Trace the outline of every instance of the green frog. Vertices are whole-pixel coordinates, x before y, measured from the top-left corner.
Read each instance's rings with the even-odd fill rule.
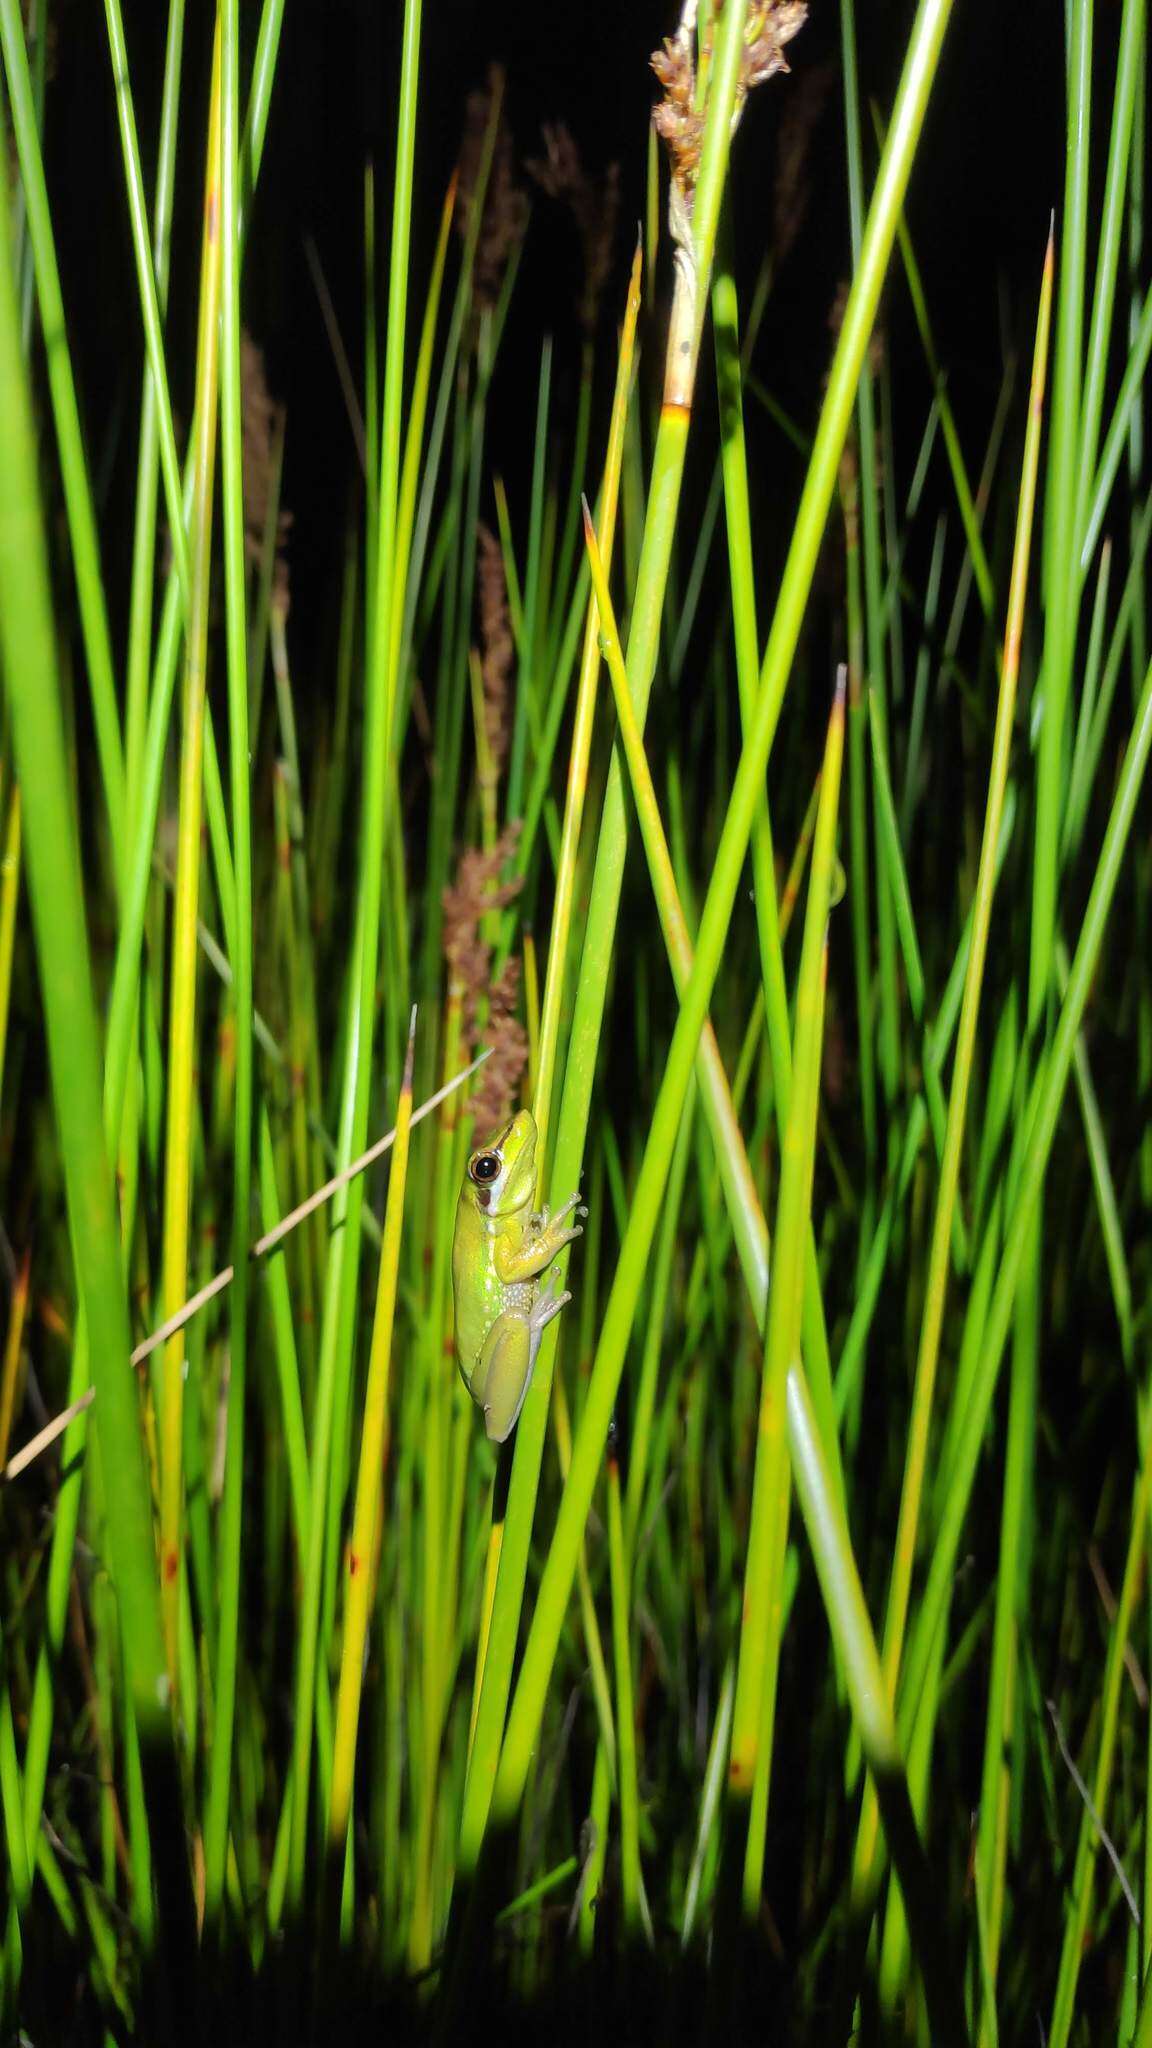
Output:
[[[556,1292],[553,1277],[541,1278],[560,1249],[582,1233],[581,1223],[563,1227],[570,1213],[586,1214],[575,1193],[554,1216],[533,1210],[537,1129],[532,1113],[523,1109],[494,1137],[470,1156],[458,1203],[452,1252],[456,1345],[461,1373],[472,1397],[483,1413],[488,1440],[503,1444],[517,1422],[531,1380],[542,1332],[572,1297],[568,1291]]]

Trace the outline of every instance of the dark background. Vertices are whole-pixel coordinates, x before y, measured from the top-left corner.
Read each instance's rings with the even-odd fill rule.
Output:
[[[392,0],[288,0],[265,157],[246,260],[243,317],[266,351],[270,385],[289,407],[285,499],[293,511],[293,625],[302,682],[334,581],[356,459],[302,241],[314,236],[354,367],[362,360],[362,166],[370,153],[379,165],[383,276],[402,7]],[[957,0],[910,195],[910,218],[970,466],[977,469],[999,382],[1005,337],[1027,342],[1049,214],[1061,197],[1063,8],[1059,0],[1022,0],[998,9]],[[644,193],[649,114],[655,91],[648,55],[676,21],[670,0],[578,0],[568,8],[516,0],[425,0],[412,277],[418,305],[445,185],[457,155],[465,99],[495,58],[507,67],[507,111],[519,157],[540,152],[542,121],[565,121],[591,169],[620,163],[621,201],[617,264],[605,318],[615,320]],[[46,145],[67,312],[91,452],[100,486],[111,588],[126,591],[142,348],[103,12],[92,0],[64,0],[57,8]],[[840,12],[835,0],[813,0],[807,25],[791,46],[794,72],[830,60],[838,68],[810,153],[810,204],[804,232],[777,279],[754,368],[806,428],[812,424],[829,353],[828,310],[848,263],[848,222],[839,69]],[[541,337],[556,334],[557,430],[570,412],[578,357],[576,240],[563,210],[538,197],[493,400],[488,457],[507,480],[514,510],[522,502]],[[192,383],[203,137],[213,9],[188,8],[179,176],[168,329],[174,407],[186,421]],[[737,248],[749,289],[770,229],[775,130],[791,82],[784,77],[754,93],[734,149]],[[913,10],[908,0],[857,0],[857,35],[863,92],[890,107]],[[146,176],[154,166],[166,7],[129,0],[125,24]],[[930,399],[902,282],[893,281],[886,313],[906,455],[911,461]],[[776,434],[753,451],[783,515],[795,500],[796,459]],[[249,56],[259,9],[246,0],[241,10]],[[1101,0],[1098,44],[1118,14],[1113,0]]]

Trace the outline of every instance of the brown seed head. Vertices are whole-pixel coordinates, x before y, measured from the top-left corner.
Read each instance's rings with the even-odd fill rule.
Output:
[[[504,120],[502,110],[504,75],[501,66],[491,65],[486,88],[468,95],[457,183],[456,225],[462,236],[466,231],[474,200],[493,99],[499,95],[501,105],[473,270],[473,306],[479,313],[496,305],[508,258],[527,230],[528,199],[516,176],[511,136]]]
[[[783,51],[803,25],[808,11],[804,0],[761,0],[751,8],[745,34],[745,48],[742,60],[738,95],[741,99],[747,92],[774,75],[789,70]]]
[[[829,60],[802,71],[786,95],[777,140],[775,185],[773,199],[773,238],[776,264],[782,263],[801,232],[809,201],[808,167],[810,159],[812,137],[824,113],[835,76],[835,65]]]
[[[266,377],[264,355],[246,329],[241,334],[242,457],[245,545],[247,560],[257,563],[263,554],[270,495],[274,487],[276,443],[284,428],[284,409],[270,395]],[[292,522],[292,513],[282,509],[278,512],[276,542],[276,577],[287,610],[288,567],[284,551]]]
[[[848,300],[850,287],[845,280],[838,287],[828,315],[828,327],[838,341],[842,328]],[[868,345],[868,365],[872,374],[877,375],[883,366],[885,345],[882,316],[878,315]]]
[[[480,1085],[471,1103],[477,1136],[481,1139],[507,1121],[517,1096],[528,1058],[527,1034],[516,1013],[520,980],[520,961],[511,956],[489,991],[489,1009],[482,1036],[493,1051],[481,1071]]]
[[[691,37],[696,13],[695,0],[685,0],[680,28],[649,60],[665,92],[653,112],[654,125],[668,148],[673,178],[689,215],[698,171],[706,116],[704,104],[698,104],[696,69]],[[734,119],[738,122],[748,92],[777,73],[789,70],[783,51],[802,26],[807,16],[806,0],[754,0],[746,23]],[[712,55],[717,17],[722,14],[721,0],[716,0],[699,40],[700,56],[708,66]]]
[[[569,206],[580,239],[583,259],[584,286],[581,304],[581,320],[586,335],[595,329],[601,297],[611,262],[619,207],[619,166],[612,163],[598,180],[586,171],[574,139],[564,123],[546,124],[541,127],[546,153],[542,159],[527,159],[525,168],[548,196]]]
[[[498,539],[483,522],[478,527],[477,589],[482,653],[482,676],[487,740],[494,770],[498,773],[507,759],[511,733],[513,667],[515,658],[502,553]]]
[[[476,848],[465,849],[459,860],[455,883],[444,891],[444,953],[448,965],[451,991],[461,1000],[463,1037],[472,1056],[482,1042],[492,1048],[473,1105],[478,1131],[484,1133],[506,1120],[527,1063],[527,1037],[516,1015],[519,986],[519,962],[511,958],[495,981],[490,977],[491,949],[481,930],[488,913],[506,906],[520,892],[521,876],[502,883],[499,876],[514,852],[520,829],[517,820],[508,826],[488,854]]]
[[[678,39],[666,39],[661,49],[653,53],[649,63],[664,89],[664,97],[653,110],[653,123],[668,149],[673,179],[686,192],[694,190],[704,130],[704,114],[694,106],[695,74],[690,47]]]

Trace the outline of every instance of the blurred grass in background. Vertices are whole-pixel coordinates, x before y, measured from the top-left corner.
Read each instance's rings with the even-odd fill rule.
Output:
[[[242,318],[246,242],[276,90],[283,0],[220,0],[211,57],[170,0],[161,103],[138,104],[121,0],[105,1],[122,181],[45,185],[52,16],[0,0],[8,199],[0,242],[0,1104],[7,1326],[1,1361],[0,2030],[27,2041],[454,2039],[489,2015],[534,2037],[1004,2040],[1152,2042],[1147,1586],[1152,871],[1142,787],[1152,729],[1147,613],[1145,6],[1067,8],[1067,146],[1048,257],[1039,233],[981,446],[967,446],[948,391],[949,353],[903,212],[952,8],[919,0],[891,105],[861,104],[852,0],[841,6],[839,80],[803,66],[802,4],[739,0],[674,21],[659,52],[647,215],[624,292],[616,174],[591,174],[561,126],[518,162],[496,71],[475,95],[434,233],[413,235],[417,137],[437,10],[405,0],[392,160],[363,177],[364,334],[342,333],[315,247],[310,257],[362,473],[346,519],[333,644],[297,672],[286,416]],[[522,1103],[535,1111],[541,1204],[581,1190],[591,1212],[512,1441],[490,1448],[455,1367],[449,1254],[468,1150]],[[138,290],[124,338],[141,365],[131,539],[103,528],[55,242],[62,216],[95,206],[128,223]],[[791,418],[756,347],[839,91],[853,272],[833,313],[819,414]],[[565,408],[546,334],[517,390],[528,490],[510,497],[491,453],[488,410],[539,194],[572,219],[580,384]],[[740,130],[782,100],[775,189],[748,244]],[[203,190],[198,280],[168,276],[174,193]],[[800,493],[753,470],[750,410],[804,458]],[[915,332],[923,386],[897,378],[878,317],[882,290]],[[269,1250],[249,1251],[332,1176],[336,1186]],[[193,378],[166,312],[198,307]],[[683,496],[687,452],[708,481],[701,514]],[[348,1171],[394,1125],[383,1168]],[[228,1264],[231,1284],[180,1312]],[[159,137],[149,186],[138,131]]]

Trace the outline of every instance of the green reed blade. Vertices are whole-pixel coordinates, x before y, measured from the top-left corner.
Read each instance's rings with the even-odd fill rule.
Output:
[[[98,1426],[107,1464],[119,1477],[108,1501],[108,1530],[128,1675],[140,1738],[161,1895],[161,1926],[179,2033],[188,2034],[195,2000],[189,1973],[194,1940],[191,1888],[184,1851],[180,1792],[160,1620],[151,1505],[134,1383],[122,1364],[129,1350],[129,1326],[100,1106],[99,1044],[84,914],[77,827],[66,764],[35,442],[5,213],[0,229],[0,389],[4,412],[0,448],[5,516],[0,532],[0,640],[24,811],[29,885],[79,1292],[92,1338],[92,1365],[101,1400]]]
[[[218,1642],[216,1658],[215,1707],[205,1838],[205,1918],[210,1926],[220,1911],[227,1851],[239,1656],[247,1364],[253,1096],[253,923],[250,788],[248,640],[243,496],[238,212],[239,198],[239,0],[221,0],[221,341],[220,392],[232,846],[236,889],[235,946],[232,954],[235,1085],[233,1136],[233,1242],[226,1465],[218,1548]]]
[[[844,733],[846,672],[842,669],[825,749],[796,1002],[793,1090],[783,1144],[772,1279],[769,1292],[728,1783],[729,1805],[737,1825],[747,1828],[742,1899],[745,1917],[756,1919],[762,1891],[775,1689],[778,1667],[789,1471],[786,1441],[786,1391],[788,1375],[799,1352],[806,1248],[810,1226],[827,964],[827,932],[834,871]]]
[[[884,1668],[889,1697],[895,1699],[916,1552],[948,1278],[949,1255],[988,942],[1015,713],[1015,702],[1035,507],[1053,286],[1053,246],[1050,238],[1043,274],[1038,311],[1025,457],[1022,472],[1007,623],[983,833],[969,948],[920,1333],[900,1509],[884,1633]],[[856,1885],[866,1893],[875,1841],[876,1805],[866,1801],[857,1842]]]
[[[28,61],[19,0],[0,0],[0,35],[29,236],[35,270],[42,332],[49,338],[47,368],[70,537],[75,578],[105,800],[116,858],[121,855],[126,798],[123,748],[97,528],[85,454]]]

